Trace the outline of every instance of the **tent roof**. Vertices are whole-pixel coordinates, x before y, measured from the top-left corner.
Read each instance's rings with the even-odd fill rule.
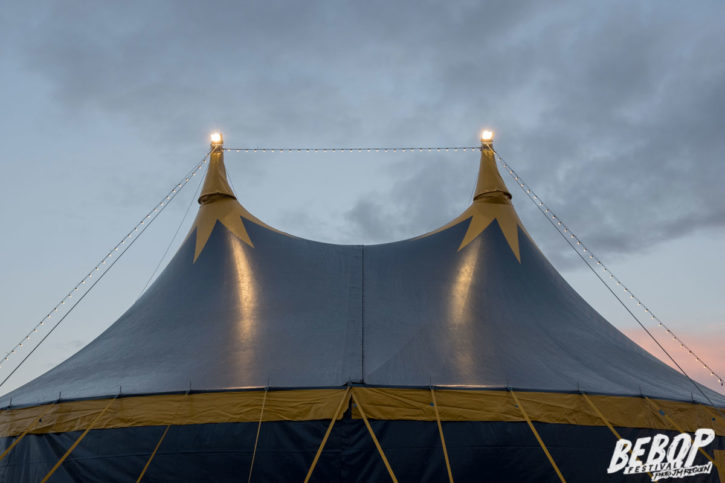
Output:
[[[0,399],[0,407],[37,404],[58,399],[81,399],[118,394],[146,394],[259,387],[339,387],[349,382],[400,387],[453,386],[635,395],[706,402],[693,383],[636,345],[599,315],[558,274],[525,231],[510,202],[510,195],[497,171],[492,151],[484,146],[474,202],[463,214],[437,231],[409,240],[373,246],[333,245],[292,237],[262,223],[239,204],[226,180],[222,149],[214,149],[193,228],[166,269],[136,303],[101,335],[62,364]],[[725,406],[725,397],[701,387],[717,406]]]

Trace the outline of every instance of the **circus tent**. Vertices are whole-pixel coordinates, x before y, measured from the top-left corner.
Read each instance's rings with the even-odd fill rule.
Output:
[[[491,143],[482,144],[478,179],[472,203],[462,214],[438,230],[408,240],[371,246],[326,244],[295,237],[264,224],[241,205],[226,179],[222,140],[214,143],[194,225],[171,262],[147,291],[114,324],[75,355],[33,381],[0,398],[0,452],[10,448],[0,462],[0,481],[128,481],[224,481],[250,477],[254,481],[383,481],[389,478],[402,481],[603,481],[616,440],[713,428],[718,437],[697,463],[722,462],[725,454],[725,398],[674,370],[632,342],[587,304],[548,262],[520,221],[497,167]],[[648,475],[619,475],[612,481],[649,481]],[[706,478],[719,481],[716,470]]]

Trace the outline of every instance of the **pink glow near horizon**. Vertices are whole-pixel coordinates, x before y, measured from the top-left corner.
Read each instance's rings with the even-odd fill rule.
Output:
[[[719,329],[693,329],[684,334],[678,334],[685,344],[707,364],[722,378],[725,378],[725,328]],[[657,332],[652,332],[658,340],[687,373],[693,379],[711,388],[721,394],[725,394],[725,387],[720,385],[717,378],[713,376],[705,369],[684,349],[670,337]],[[671,361],[643,330],[634,328],[623,330],[625,334],[643,348],[673,368],[677,369]]]

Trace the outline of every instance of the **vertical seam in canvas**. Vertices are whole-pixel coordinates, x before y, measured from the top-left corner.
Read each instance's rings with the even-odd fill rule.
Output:
[[[361,328],[361,371],[360,378],[363,383],[365,382],[365,330],[364,326],[365,306],[365,263],[364,259],[365,255],[365,247],[363,244],[361,247],[361,295],[361,316],[360,320]]]

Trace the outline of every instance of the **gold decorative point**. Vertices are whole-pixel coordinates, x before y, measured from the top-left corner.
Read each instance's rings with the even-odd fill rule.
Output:
[[[525,233],[523,226],[515,212],[511,204],[507,204],[481,203],[477,201],[461,216],[468,215],[470,219],[469,227],[458,249],[459,252],[474,240],[495,220],[496,220],[510,248],[519,262],[521,262],[519,244],[518,227],[520,226]]]
[[[460,251],[476,239],[495,219],[498,223],[499,227],[515,257],[521,263],[518,228],[520,227],[523,233],[528,235],[511,202],[511,195],[497,169],[494,153],[489,145],[483,144],[481,151],[480,167],[473,202],[462,214],[446,225],[424,236],[429,236],[449,228],[470,219],[468,228],[458,249]],[[490,133],[491,140],[494,133]]]
[[[194,264],[206,246],[215,226],[218,222],[244,243],[253,248],[255,247],[246,229],[245,223],[250,222],[282,235],[291,236],[266,224],[247,211],[234,197],[216,197],[212,201],[203,203],[187,237],[187,238],[196,232],[194,259]]]
[[[483,197],[476,200],[460,215],[444,226],[423,236],[424,237],[430,236],[450,228],[470,219],[468,228],[457,250],[462,250],[471,243],[485,230],[489,227],[495,219],[498,223],[499,227],[516,259],[521,263],[518,227],[527,237],[528,234],[510,202]]]
[[[216,200],[214,203],[201,205],[199,213],[192,227],[192,233],[196,228],[196,238],[194,258],[193,261],[196,261],[204,248],[217,222],[219,222],[233,234],[243,242],[252,247],[254,246],[246,230],[243,220],[244,216],[248,214],[244,208],[234,199],[230,198]]]

